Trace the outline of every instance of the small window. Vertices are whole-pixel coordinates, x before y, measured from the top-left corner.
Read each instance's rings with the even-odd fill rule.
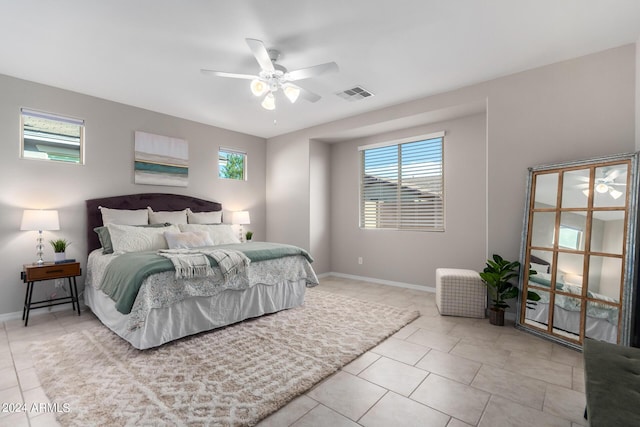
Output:
[[[581,249],[581,244],[583,232],[577,228],[561,225],[559,231],[558,246],[562,248],[577,250]]]
[[[444,231],[443,141],[444,132],[432,134],[400,141],[376,144],[359,147],[361,164],[360,185],[360,227],[366,229],[382,229],[428,231]]]
[[[220,148],[219,153],[219,177],[226,179],[245,180],[247,179],[246,168],[246,163],[247,157],[246,153],[231,149]]]
[[[84,120],[29,110],[22,108],[21,113],[21,157],[27,159],[49,160],[70,163],[83,164],[84,124]]]

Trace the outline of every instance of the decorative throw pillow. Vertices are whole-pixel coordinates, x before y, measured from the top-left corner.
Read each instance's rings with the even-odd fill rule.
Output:
[[[222,223],[222,211],[200,212],[192,212],[191,209],[187,208],[187,218],[189,224],[218,224]]]
[[[180,232],[179,228],[175,225],[163,227],[141,227],[113,224],[107,225],[112,242],[114,253],[134,252],[155,250],[164,249],[168,249],[167,243],[163,233],[168,232]]]
[[[214,245],[208,233],[203,231],[196,231],[192,232],[165,232],[164,235],[168,245],[169,249],[185,249],[196,248]]]
[[[179,227],[181,231],[203,231],[209,234],[214,245],[230,244],[235,243],[240,243],[240,240],[230,225],[224,224],[215,224],[211,225],[201,224],[180,224]]]
[[[107,226],[95,227],[93,231],[97,234],[103,250],[102,253],[105,254],[111,254],[114,252],[110,234]],[[163,224],[150,224],[135,226],[138,227],[145,227],[149,228],[166,227],[172,224],[165,223]]]
[[[151,207],[147,207],[149,218],[149,224],[161,224],[165,223],[176,224],[187,224],[187,210],[177,211],[166,211],[154,212]]]
[[[130,225],[144,225],[149,224],[148,209],[134,210],[112,209],[99,206],[99,210],[101,211],[102,217],[103,225],[111,224]]]

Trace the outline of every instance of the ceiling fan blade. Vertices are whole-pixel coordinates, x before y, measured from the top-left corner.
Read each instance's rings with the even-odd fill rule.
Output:
[[[296,85],[291,85],[300,89],[300,94],[299,96],[305,99],[310,102],[314,103],[321,99],[321,96],[316,94],[301,87]]]
[[[287,78],[288,81],[294,81],[301,80],[321,75],[335,72],[339,71],[338,65],[334,62],[327,63],[321,64],[306,68],[291,71],[287,73],[288,77]]]
[[[587,188],[589,188],[589,183],[586,183],[582,184],[578,184],[577,183],[576,188],[582,189]]]
[[[212,70],[205,69],[201,69],[202,74],[212,74],[219,77],[223,77],[241,79],[246,79],[251,80],[259,78],[257,77],[259,76],[245,74],[231,73]]]
[[[262,41],[254,39],[247,38],[246,41],[252,53],[256,59],[262,70],[271,72],[276,71],[271,60],[268,52]]]
[[[609,183],[613,181],[623,174],[627,173],[619,168],[613,168],[604,178],[605,182]]]

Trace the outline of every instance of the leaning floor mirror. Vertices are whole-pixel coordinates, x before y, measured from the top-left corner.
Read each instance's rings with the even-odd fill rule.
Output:
[[[586,337],[628,346],[631,335],[633,285],[635,272],[638,176],[638,153],[599,158],[591,160],[534,167],[529,172],[520,264],[530,268],[522,268],[520,274],[521,299],[518,303],[517,327],[574,348],[581,348]],[[539,301],[526,300],[530,290],[539,296]]]

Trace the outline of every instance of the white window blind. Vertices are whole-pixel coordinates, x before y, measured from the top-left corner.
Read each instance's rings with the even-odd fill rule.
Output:
[[[361,163],[360,208],[360,227],[366,229],[386,229],[428,231],[444,231],[443,153],[443,145],[444,131],[406,140],[359,147]]]

